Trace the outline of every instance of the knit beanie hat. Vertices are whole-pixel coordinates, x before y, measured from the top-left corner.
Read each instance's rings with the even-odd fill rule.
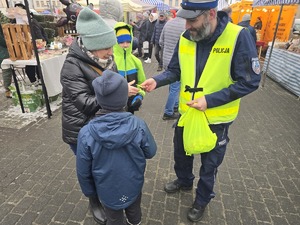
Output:
[[[119,74],[109,70],[105,70],[102,74],[102,76],[100,76],[93,80],[92,84],[96,95],[97,101],[101,108],[106,110],[113,111],[120,111],[127,105],[128,97],[128,84],[125,78],[123,77]]]
[[[109,48],[116,44],[116,38],[114,30],[108,25],[106,23],[98,14],[87,7],[84,7],[80,12],[77,18],[76,27],[78,33],[82,40],[84,46],[89,50],[97,50]]]
[[[250,14],[244,14],[242,18],[242,21],[250,21]]]
[[[159,12],[159,16],[166,16],[165,12],[161,11]]]
[[[125,42],[126,41],[131,42],[131,35],[129,30],[127,29],[125,28],[127,27],[123,27],[121,28],[116,31],[117,41],[119,43]]]

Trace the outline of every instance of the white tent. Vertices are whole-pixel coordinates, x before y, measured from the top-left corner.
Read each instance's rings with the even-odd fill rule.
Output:
[[[218,3],[218,10],[221,10],[225,8],[229,7],[229,5],[226,0],[219,0]]]
[[[140,12],[148,10],[150,10],[156,7],[155,5],[151,5],[143,2],[140,0],[121,0],[121,2],[123,9],[124,12]]]
[[[159,11],[165,11],[170,10],[170,6],[164,3],[163,1],[159,0],[140,0],[148,4],[155,5]]]

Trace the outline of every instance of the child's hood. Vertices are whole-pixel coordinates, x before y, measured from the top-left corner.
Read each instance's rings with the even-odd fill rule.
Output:
[[[139,126],[138,121],[131,113],[127,112],[113,112],[108,114],[100,116],[94,119],[88,124],[88,128],[90,132],[92,137],[99,143],[103,146],[108,149],[118,149],[131,143],[136,136],[139,131]]]

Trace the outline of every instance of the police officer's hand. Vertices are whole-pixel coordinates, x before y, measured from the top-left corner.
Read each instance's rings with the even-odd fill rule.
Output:
[[[134,80],[128,83],[128,95],[129,97],[135,95],[139,92],[139,89],[136,87],[132,86],[135,82],[135,80]]]
[[[150,92],[155,89],[157,85],[156,81],[152,78],[148,78],[150,79],[145,80],[140,86],[142,89],[148,92]]]
[[[199,110],[201,111],[205,111],[207,108],[207,103],[205,97],[206,96],[203,96],[199,98],[191,101],[186,103],[188,104],[187,105],[194,108]]]

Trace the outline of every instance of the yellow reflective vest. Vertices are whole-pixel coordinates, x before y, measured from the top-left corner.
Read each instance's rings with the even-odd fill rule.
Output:
[[[189,106],[185,104],[190,101],[211,93],[213,93],[229,86],[234,83],[230,75],[231,63],[236,43],[239,33],[242,29],[242,27],[229,23],[228,23],[224,30],[212,48],[201,76],[196,88],[203,89],[202,91],[190,92],[187,87],[194,88],[195,86],[196,70],[196,52],[197,46],[196,42],[190,41],[181,35],[179,43],[179,53],[178,53],[181,72],[181,84],[179,100],[179,113],[184,114],[187,110]],[[236,118],[239,110],[240,98],[227,104],[212,108],[208,108],[205,113],[210,124],[215,124],[231,122]]]

